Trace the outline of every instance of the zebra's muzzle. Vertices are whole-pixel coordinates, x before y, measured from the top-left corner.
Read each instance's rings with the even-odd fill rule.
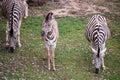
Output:
[[[96,68],[95,71],[96,74],[100,73],[99,72],[99,68]]]
[[[14,48],[12,47],[10,47],[9,50],[10,53],[13,53],[14,52]]]

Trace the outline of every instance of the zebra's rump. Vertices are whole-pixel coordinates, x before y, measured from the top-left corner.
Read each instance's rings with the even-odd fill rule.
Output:
[[[13,5],[15,5],[15,9],[14,10],[20,13],[16,14],[20,16],[18,17],[22,18],[24,15],[24,10],[25,12],[24,7],[26,7],[22,4],[21,0],[4,0],[2,3],[2,9],[1,7],[2,11],[2,15],[7,19],[9,19],[11,12],[11,8],[12,10]]]
[[[107,25],[107,23],[105,17],[102,16],[98,14],[93,16],[89,19],[88,25],[87,23],[86,33],[86,37],[89,42],[93,42],[96,41],[94,42],[99,41],[103,41],[104,42],[110,38],[111,34],[109,29]]]
[[[94,28],[91,34],[91,38],[90,36],[92,42],[97,44],[94,45],[104,44],[107,39],[105,39],[106,37],[105,38],[106,34],[104,30],[101,25],[96,25],[95,30]]]

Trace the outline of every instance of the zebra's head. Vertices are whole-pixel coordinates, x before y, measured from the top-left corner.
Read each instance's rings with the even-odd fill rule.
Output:
[[[102,59],[104,56],[104,54],[106,50],[106,48],[100,49],[98,50],[97,48],[97,50],[91,47],[92,50],[94,54],[94,63],[93,61],[95,68],[95,73],[99,73],[100,68],[102,64],[103,59]]]
[[[42,26],[43,31],[47,32],[45,33],[48,34],[46,33],[51,33],[51,32],[53,28],[53,24],[52,20],[54,19],[53,14],[52,12],[51,12],[46,15],[48,16],[45,16],[45,19]]]
[[[9,35],[8,33],[8,38],[9,42],[8,40],[9,44],[9,52],[13,53],[14,52],[17,41],[17,31],[16,31],[12,28],[8,31]]]

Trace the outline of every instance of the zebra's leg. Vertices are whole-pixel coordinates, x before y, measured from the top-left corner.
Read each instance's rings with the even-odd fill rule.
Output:
[[[25,16],[24,18],[26,19],[28,16],[28,5],[26,5]]]
[[[54,0],[51,1],[54,2]]]
[[[102,67],[104,71],[106,68],[104,62],[105,53],[106,49],[105,46],[105,42],[102,46],[103,50],[101,51],[102,55]]]
[[[44,56],[43,60],[46,60],[47,56],[47,48],[45,46],[44,51],[45,49]]]
[[[93,52],[93,57],[92,64],[95,64],[95,54]]]
[[[9,30],[8,24],[9,24],[7,20],[6,31],[6,47],[10,46],[9,45],[8,38],[8,28]]]
[[[46,48],[47,49],[48,57],[48,70],[52,69],[51,68],[51,65],[50,64],[51,60],[50,49],[48,45]]]
[[[54,72],[56,70],[55,65],[55,60],[54,62],[55,54],[54,55],[55,48],[52,47],[51,50],[51,59],[52,65]]]
[[[106,68],[104,62],[104,57],[102,57],[102,67],[104,71]]]
[[[18,46],[21,47],[22,46],[20,42],[20,30],[21,24],[21,20],[19,21],[18,32],[18,36],[17,34],[18,38]]]
[[[28,3],[27,5],[26,1],[24,1],[25,9],[25,14],[24,18],[25,20],[28,16]]]

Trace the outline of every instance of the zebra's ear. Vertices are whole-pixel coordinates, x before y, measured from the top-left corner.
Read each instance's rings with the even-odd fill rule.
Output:
[[[106,49],[105,47],[100,53],[105,53]]]
[[[91,46],[91,48],[93,52],[93,53],[97,54],[97,51],[93,48]]]

